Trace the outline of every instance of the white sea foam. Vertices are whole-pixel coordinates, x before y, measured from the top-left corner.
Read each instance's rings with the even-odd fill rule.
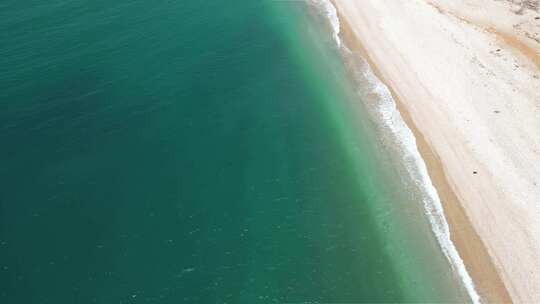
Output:
[[[450,237],[450,231],[438,193],[429,176],[426,165],[418,150],[415,136],[406,124],[397,108],[390,92],[386,86],[373,72],[366,61],[360,58],[362,65],[354,72],[362,74],[356,76],[361,77],[367,81],[369,87],[361,89],[377,96],[377,110],[382,124],[391,134],[393,139],[398,146],[409,176],[422,192],[424,208],[433,231],[442,250],[452,267],[456,271],[473,303],[480,303],[480,299],[473,282],[457,250]],[[308,0],[308,2],[317,6],[329,20],[336,43],[344,52],[344,56],[351,56],[350,50],[342,42],[339,36],[340,32],[340,23],[336,9],[330,0]]]
[[[443,252],[461,279],[464,286],[473,303],[480,303],[480,298],[476,290],[473,282],[455,246],[451,240],[449,227],[445,217],[443,208],[438,193],[429,176],[426,165],[418,150],[415,137],[404,121],[400,113],[397,109],[394,101],[388,88],[376,77],[371,69],[367,68],[363,69],[363,76],[372,85],[371,92],[377,96],[380,102],[378,106],[378,110],[383,123],[392,133],[396,143],[400,146],[408,174],[423,193],[423,202],[425,210],[433,231]]]
[[[341,28],[340,23],[335,6],[328,0],[307,0],[309,4],[310,4],[318,8],[325,16],[328,19],[333,32],[333,37],[339,48],[343,45],[339,36]]]

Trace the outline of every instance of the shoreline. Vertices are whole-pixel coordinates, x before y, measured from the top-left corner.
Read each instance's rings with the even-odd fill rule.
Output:
[[[456,174],[456,164],[460,164],[458,156],[453,161],[448,152],[456,152],[451,149],[441,147],[441,139],[434,136],[434,132],[426,132],[426,128],[436,128],[440,122],[422,123],[423,119],[430,120],[424,116],[429,111],[420,112],[412,102],[413,98],[431,97],[430,103],[434,98],[428,91],[438,89],[426,88],[430,84],[421,82],[404,85],[397,82],[402,80],[399,68],[390,64],[386,66],[381,61],[381,53],[386,49],[375,43],[370,43],[370,37],[364,37],[358,33],[358,27],[365,27],[364,31],[369,31],[368,22],[350,25],[351,18],[376,13],[372,12],[357,15],[349,10],[361,10],[346,0],[332,0],[337,9],[341,24],[340,36],[352,50],[359,52],[368,62],[373,72],[389,89],[400,113],[416,138],[418,149],[428,168],[430,177],[439,194],[450,229],[451,240],[457,248],[482,300],[489,302],[512,302],[533,301],[539,298],[535,283],[525,282],[524,279],[534,279],[537,274],[532,273],[528,277],[515,272],[516,264],[523,261],[508,258],[508,253],[519,255],[519,250],[507,246],[501,249],[501,244],[506,242],[504,233],[499,237],[496,231],[491,232],[493,223],[487,223],[478,215],[491,216],[495,214],[513,213],[512,204],[515,198],[508,195],[501,195],[493,176],[489,176],[475,189],[471,189],[467,182],[459,180],[463,175]],[[499,220],[500,229],[520,230],[525,235],[515,241],[529,247],[526,238],[531,227],[524,227],[515,222],[510,223]],[[477,202],[473,198],[479,197],[486,201],[494,199],[511,201],[498,203],[498,209],[482,210],[470,207]],[[487,170],[492,163],[478,162],[474,164],[478,171]],[[435,135],[446,134],[464,140],[458,132],[452,133],[444,130]],[[483,197],[474,191],[492,191],[498,195]],[[411,94],[412,89],[426,90],[428,94]],[[534,259],[538,252],[532,250],[523,254]],[[536,267],[533,263],[525,261],[522,271],[528,267]],[[534,191],[530,192],[532,199],[539,198]],[[496,30],[491,29],[486,32],[491,33]],[[378,21],[376,15],[372,22]],[[438,117],[442,113],[433,113]],[[430,110],[440,110],[434,107]],[[429,56],[424,59],[429,61]],[[414,67],[408,66],[413,71]],[[427,5],[433,5],[430,1]]]
[[[444,169],[439,157],[432,149],[418,128],[412,120],[406,107],[397,94],[384,78],[372,60],[365,48],[351,30],[349,23],[342,16],[338,9],[341,31],[340,36],[348,47],[353,51],[359,52],[368,63],[369,67],[381,82],[385,84],[389,90],[403,119],[416,138],[417,147],[428,169],[429,175],[440,197],[449,226],[451,235],[450,236],[475,284],[477,290],[481,297],[489,302],[506,303],[510,302],[510,297],[495,268],[485,246],[472,226],[457,196],[452,189],[445,174]]]

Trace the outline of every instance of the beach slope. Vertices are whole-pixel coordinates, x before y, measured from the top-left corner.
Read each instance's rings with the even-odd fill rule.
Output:
[[[466,224],[452,218],[457,212],[446,210],[452,230],[455,242],[483,299],[489,301],[540,302],[540,17],[538,1],[452,0],[399,0],[391,1],[369,0],[334,0],[335,4],[353,39],[356,39],[381,79],[390,88],[404,115],[425,144],[422,154],[427,157],[431,155],[439,165],[428,164],[431,176],[443,176],[444,183],[435,181],[446,209],[452,196],[459,202]],[[478,258],[487,255],[498,278],[492,278],[492,272]],[[445,184],[452,194],[445,196]],[[470,225],[472,233],[460,225]]]

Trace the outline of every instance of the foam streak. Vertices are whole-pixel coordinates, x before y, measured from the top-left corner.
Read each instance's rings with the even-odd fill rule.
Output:
[[[427,167],[417,148],[416,138],[403,119],[389,90],[386,86],[371,70],[368,63],[363,60],[365,68],[359,69],[360,76],[367,80],[371,87],[367,88],[379,98],[378,110],[384,127],[389,131],[402,152],[402,157],[410,177],[423,193],[423,202],[425,211],[439,245],[452,267],[456,271],[473,303],[480,303],[480,297],[475,288],[474,283],[467,270],[463,261],[450,237],[450,231],[438,193],[429,176]],[[309,3],[318,7],[328,19],[332,28],[334,39],[339,47],[343,50],[345,56],[350,55],[350,51],[342,42],[339,36],[340,32],[340,23],[336,9],[330,0],[308,0]]]

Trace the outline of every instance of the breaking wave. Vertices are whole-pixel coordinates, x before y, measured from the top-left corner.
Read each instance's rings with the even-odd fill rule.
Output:
[[[335,6],[328,0],[307,0],[309,4],[310,4],[318,8],[325,16],[329,21],[330,25],[332,29],[333,37],[338,47],[342,47],[342,43],[339,36],[341,28],[339,18]]]
[[[473,303],[480,303],[480,297],[475,288],[474,283],[466,269],[464,263],[450,237],[450,231],[438,193],[429,176],[426,164],[417,147],[416,138],[403,119],[389,90],[386,86],[374,73],[367,62],[360,55],[352,53],[344,44],[340,38],[340,23],[336,8],[330,0],[307,0],[309,4],[316,6],[328,19],[334,39],[343,56],[355,56],[354,60],[349,60],[355,63],[354,71],[355,77],[368,85],[362,87],[362,95],[370,94],[375,95],[377,100],[376,105],[377,119],[385,133],[389,133],[390,137],[400,152],[400,157],[404,163],[409,176],[422,193],[424,209],[438,243],[447,259],[460,278],[467,292]]]

